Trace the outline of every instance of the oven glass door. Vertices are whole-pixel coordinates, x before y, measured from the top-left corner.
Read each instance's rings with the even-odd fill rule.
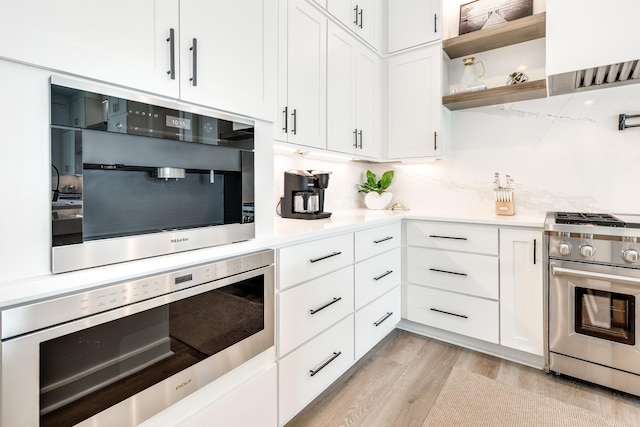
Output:
[[[576,287],[574,291],[575,297],[575,332],[586,335],[629,345],[635,345],[635,299],[633,295],[580,287]]]
[[[268,288],[265,284],[265,274],[260,274],[234,283],[134,314],[51,339],[40,343],[40,426],[70,426],[85,420],[197,363],[263,331],[270,321]]]

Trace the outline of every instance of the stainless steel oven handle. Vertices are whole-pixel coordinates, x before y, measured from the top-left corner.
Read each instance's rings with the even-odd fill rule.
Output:
[[[636,278],[616,275],[603,273],[591,272],[571,269],[554,266],[552,266],[552,274],[555,276],[567,276],[587,279],[591,279],[624,284],[635,286],[640,286],[640,278]]]

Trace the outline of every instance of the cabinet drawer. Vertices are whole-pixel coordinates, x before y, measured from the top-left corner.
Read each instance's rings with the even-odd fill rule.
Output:
[[[499,296],[499,273],[498,258],[494,256],[456,252],[414,247],[407,247],[407,282],[419,284],[451,291],[498,300]]]
[[[401,283],[401,248],[397,248],[385,253],[361,262],[355,265],[355,308],[358,309],[391,289],[395,286]]]
[[[409,284],[407,288],[407,319],[413,321],[448,331],[494,343],[498,343],[499,337],[499,305],[497,301],[493,301]]]
[[[306,405],[318,395],[352,365],[354,360],[354,341],[353,316],[349,316],[314,339],[279,361],[279,425],[283,425],[299,412]]]
[[[418,221],[413,221],[406,224],[407,245],[419,246],[440,249],[498,255],[498,229],[490,226],[484,226],[456,223],[449,223]]]
[[[281,292],[278,296],[278,309],[279,315],[278,330],[279,344],[278,348],[279,356],[286,354],[298,346],[354,311],[354,279],[353,266],[349,266],[320,278],[310,281],[292,289]]]
[[[401,225],[398,223],[356,232],[355,235],[355,256],[356,262],[371,257],[400,246],[401,242]]]
[[[278,285],[279,289],[284,289],[293,285],[324,275],[353,263],[353,233],[342,235],[301,244],[283,248],[278,251],[279,278]]]
[[[397,287],[373,302],[363,308],[355,314],[355,356],[356,360],[360,358],[390,332],[400,320],[401,316],[401,289],[398,285]]]

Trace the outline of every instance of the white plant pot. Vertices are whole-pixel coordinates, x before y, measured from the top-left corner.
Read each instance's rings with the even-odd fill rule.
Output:
[[[366,194],[366,195],[364,200],[365,204],[368,209],[377,210],[385,209],[391,202],[393,195],[391,192],[385,192],[381,194],[374,192],[370,192]]]

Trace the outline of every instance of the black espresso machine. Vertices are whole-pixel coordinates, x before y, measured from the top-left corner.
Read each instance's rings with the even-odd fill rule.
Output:
[[[331,217],[331,212],[324,212],[324,196],[325,190],[328,186],[330,172],[324,172],[312,170],[291,170],[284,172],[284,197],[281,198],[281,216],[285,218],[308,219],[319,219]]]

